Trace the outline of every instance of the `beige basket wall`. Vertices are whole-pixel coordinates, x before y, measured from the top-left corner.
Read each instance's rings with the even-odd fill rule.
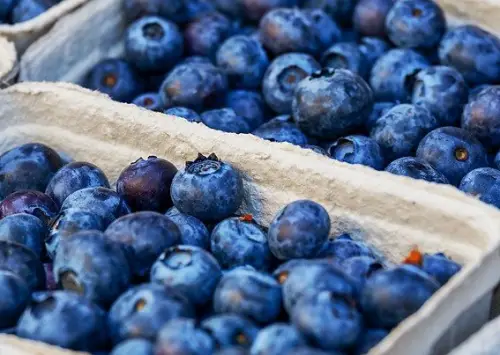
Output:
[[[15,46],[12,42],[5,38],[0,36],[0,88],[3,88],[13,84],[18,75],[19,67],[17,57],[17,52]]]

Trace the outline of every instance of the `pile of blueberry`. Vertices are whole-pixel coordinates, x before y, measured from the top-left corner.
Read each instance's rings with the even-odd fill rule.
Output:
[[[0,0],[0,24],[16,24],[30,20],[38,16],[43,13],[51,7],[63,0]]]
[[[124,0],[123,8],[130,23],[125,35],[125,56],[121,59],[105,59],[93,68],[86,79],[86,87],[107,93],[111,98],[202,123],[214,129],[236,133],[250,133],[267,140],[291,143],[344,162],[364,165],[395,174],[454,186],[500,208],[500,154],[495,157],[500,147],[500,87],[494,85],[500,83],[500,39],[472,24],[448,29],[442,9],[431,0],[171,0]]]
[[[132,163],[122,171],[113,190],[102,170],[88,162],[72,162],[44,144],[29,143],[0,155],[0,332],[100,355],[194,355],[227,354],[271,355],[300,354],[360,355],[366,353],[403,320],[414,313],[462,267],[443,254],[423,254],[414,249],[401,265],[392,264],[372,247],[347,235],[330,236],[331,220],[325,208],[311,200],[299,200],[286,205],[274,218],[268,229],[258,225],[251,215],[236,215],[244,196],[242,175],[229,164],[221,161],[213,154],[207,157],[200,155],[179,171],[167,160],[151,156]]]

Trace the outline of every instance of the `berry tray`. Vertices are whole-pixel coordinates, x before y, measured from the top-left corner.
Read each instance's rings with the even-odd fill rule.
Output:
[[[0,153],[19,144],[36,141],[45,143],[80,160],[91,161],[100,166],[112,181],[116,180],[122,168],[141,156],[155,155],[166,158],[179,167],[199,154],[215,153],[241,171],[244,178],[245,197],[242,212],[251,213],[260,224],[268,226],[274,215],[283,205],[300,198],[312,199],[324,205],[332,218],[332,234],[340,231],[349,232],[355,238],[364,239],[394,261],[400,261],[414,244],[429,252],[443,251],[465,266],[463,270],[440,290],[415,314],[402,323],[369,354],[405,355],[445,354],[481,327],[489,319],[494,303],[494,289],[500,280],[500,214],[497,210],[461,193],[457,189],[379,172],[360,166],[348,165],[291,145],[263,141],[251,135],[239,135],[214,131],[202,125],[112,101],[106,96],[67,83],[20,83],[0,91]],[[12,336],[0,335],[0,354],[70,354],[45,345],[22,340]]]
[[[493,355],[498,354],[500,347],[500,341],[498,338],[498,332],[500,328],[500,317],[499,317],[486,324],[482,329],[472,336],[464,343],[452,351],[449,355],[466,355],[470,354],[483,355]]]
[[[0,36],[0,88],[6,87],[10,85],[14,82],[17,77],[19,68],[17,57],[17,53],[14,44],[5,38]]]

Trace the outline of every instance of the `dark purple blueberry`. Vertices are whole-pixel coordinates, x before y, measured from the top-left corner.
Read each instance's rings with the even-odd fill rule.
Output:
[[[201,115],[201,119],[204,124],[210,128],[225,132],[238,133],[250,133],[251,129],[249,122],[244,118],[236,114],[234,110],[230,108],[223,108],[219,109],[215,109],[203,112]]]
[[[135,98],[132,102],[134,104],[140,107],[143,107],[149,110],[160,112],[163,111],[163,104],[160,97],[158,93],[154,92],[148,92],[140,95]],[[163,81],[163,76],[161,80]]]
[[[327,68],[313,74],[300,82],[297,86],[294,95],[292,107],[294,120],[302,131],[308,135],[322,139],[336,139],[352,130],[363,126],[373,107],[373,94],[368,84],[359,76],[345,69],[331,69]]]
[[[368,118],[368,119],[365,124],[365,126],[368,132],[371,132],[377,121],[396,105],[396,103],[390,102],[376,102],[373,107],[372,111]]]
[[[322,52],[335,43],[341,40],[342,32],[340,28],[337,24],[326,12],[321,9],[304,9],[303,12],[309,19],[312,23],[312,25],[315,29],[319,47],[318,53]]]
[[[0,303],[0,314],[2,315],[0,318],[0,329],[12,327],[16,325],[19,318],[28,304],[30,296],[30,289],[23,279],[10,271],[0,270],[0,292],[2,295],[2,300]]]
[[[36,254],[29,249],[29,248],[17,243],[9,241],[0,241],[0,270],[10,271],[24,280],[30,289],[30,291],[45,289],[45,274],[43,266]]]
[[[132,339],[126,340],[120,343],[114,347],[112,351],[109,355],[154,355],[154,345],[151,341],[144,339],[136,338],[138,339]]]
[[[254,341],[259,330],[258,326],[247,318],[234,314],[222,314],[212,316],[206,319],[201,322],[201,328],[211,335],[215,342],[217,348],[228,348],[234,346],[238,346],[247,349],[251,346]]]
[[[459,186],[459,189],[468,194],[479,199],[481,201],[494,206],[500,209],[500,171],[496,169],[486,167],[484,168],[479,168],[471,171],[463,178]]]
[[[12,24],[15,24],[28,21],[35,18],[43,13],[48,10],[50,6],[42,1],[38,0],[18,0],[12,9],[10,15],[10,20]]]
[[[233,109],[236,114],[244,118],[250,126],[251,130],[254,130],[265,122],[268,117],[268,109],[260,92],[240,90],[236,90],[234,91],[230,91],[226,97],[225,103],[226,107]]]
[[[384,167],[384,157],[381,149],[377,142],[371,138],[360,135],[352,135],[340,138],[329,146],[327,152],[334,159],[351,164],[359,164],[367,166],[377,170],[382,170]]]
[[[202,221],[192,216],[182,213],[177,208],[173,207],[167,211],[165,215],[171,219],[177,226],[179,228],[181,244],[195,246],[208,250],[210,246],[210,235],[208,230]]]
[[[274,9],[281,8],[292,8],[298,5],[299,0],[232,0],[236,2],[241,2],[243,7],[243,13],[246,18],[251,21],[257,22],[261,20],[266,14]]]
[[[96,303],[107,307],[123,292],[128,288],[131,277],[131,273],[125,252],[122,246],[110,241],[101,231],[82,231],[72,235],[71,238],[67,238],[60,241],[54,261],[54,271],[57,282],[60,288],[75,292]]]
[[[255,355],[274,354],[288,354],[291,349],[306,345],[306,340],[298,330],[292,325],[281,323],[275,323],[260,330],[251,347],[250,353]]]
[[[300,146],[305,146],[308,142],[308,138],[297,126],[290,115],[283,115],[274,118],[258,127],[252,134],[261,138],[274,142],[285,142]]]
[[[369,353],[371,349],[375,347],[379,343],[386,337],[389,335],[389,331],[385,329],[379,329],[375,328],[373,329],[366,329],[361,335],[357,342],[353,355],[365,355]]]
[[[358,46],[360,51],[364,56],[367,67],[366,69],[367,75],[370,74],[372,68],[376,61],[384,54],[391,49],[390,44],[383,40],[379,38],[375,37],[363,37],[359,40],[359,44]]]
[[[1,218],[5,218],[7,216],[19,213],[25,213],[36,216],[43,222],[47,223],[58,214],[58,206],[49,196],[41,192],[32,190],[23,190],[9,194],[0,204],[0,214]]]
[[[322,54],[321,63],[323,67],[335,69],[346,69],[363,77],[367,77],[369,68],[367,60],[365,56],[361,51],[359,45],[353,42],[339,42],[330,47]]]
[[[397,159],[393,161],[386,167],[385,171],[395,175],[406,176],[415,179],[423,180],[436,183],[443,184],[449,184],[448,179],[441,173],[434,168],[429,163],[424,160],[412,157],[403,157]]]
[[[321,67],[312,56],[300,53],[288,53],[280,56],[273,60],[266,72],[263,79],[262,86],[262,90],[265,101],[274,111],[280,114],[290,114],[292,111],[292,102],[294,92],[299,82],[321,68]]]
[[[44,256],[45,251],[44,242],[48,234],[48,230],[47,225],[38,218],[32,215],[24,213],[18,213],[6,217],[0,220],[0,240],[4,240],[22,244],[30,249],[40,258]]]
[[[19,337],[43,342],[72,350],[91,351],[104,348],[107,343],[107,332],[105,331],[106,315],[103,310],[88,300],[73,292],[59,291],[39,292],[33,294],[30,305],[22,315],[17,327],[17,333]]]
[[[321,9],[323,10],[336,21],[340,24],[345,25],[349,25],[352,19],[354,8],[356,4],[357,0],[304,0],[303,4],[304,8]]]
[[[181,318],[177,319],[174,319],[165,324],[161,329],[156,340],[155,351],[156,355],[184,354],[195,355],[203,355],[212,354],[215,349],[215,343],[212,337],[205,331],[199,328],[196,320]]]
[[[340,265],[346,260],[353,257],[361,256],[365,256],[375,258],[375,255],[373,251],[368,245],[363,242],[350,239],[346,239],[338,237],[334,239],[328,239],[323,245],[315,257],[321,258],[325,258],[332,259],[336,265]]]
[[[163,213],[172,205],[172,201],[170,197],[170,187],[174,177],[177,172],[177,168],[167,160],[153,156],[149,156],[146,160],[140,158],[122,171],[117,181],[117,185],[116,189],[118,193],[127,203],[133,211],[155,211]]]
[[[435,278],[438,282],[442,285],[446,284],[454,275],[460,271],[462,267],[457,263],[441,253],[435,254],[424,254],[421,267],[423,271]]]
[[[136,338],[141,338],[153,341],[155,340],[162,326],[170,320],[181,317],[194,317],[194,310],[187,300],[176,292],[166,289],[160,285],[147,283],[132,287],[122,294],[113,304],[108,315],[108,328],[113,344],[117,344],[127,339]]]
[[[191,109],[183,107],[173,107],[165,110],[164,112],[165,114],[174,116],[182,118],[190,122],[194,122],[198,123],[201,122],[201,118],[197,112]]]
[[[355,29],[364,36],[368,36],[385,37],[385,22],[387,15],[394,4],[394,0],[360,0],[355,7],[353,17],[353,24]]]

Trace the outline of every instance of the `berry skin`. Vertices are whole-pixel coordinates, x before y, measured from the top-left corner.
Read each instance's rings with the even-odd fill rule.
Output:
[[[163,110],[163,104],[160,97],[158,93],[154,92],[148,92],[140,95],[135,98],[132,102],[134,104],[140,107],[143,107],[149,110],[153,111],[162,112]]]
[[[361,335],[359,339],[355,348],[353,355],[365,355],[386,337],[390,334],[386,329],[366,329]]]
[[[181,318],[174,319],[165,324],[161,329],[156,340],[155,351],[155,355],[174,355],[178,354],[201,355],[213,354],[215,347],[215,343],[211,336],[203,330],[198,328],[195,320]]]
[[[171,115],[183,118],[190,122],[194,122],[198,123],[201,122],[201,118],[196,111],[193,110],[188,108],[177,106],[179,107],[173,107],[165,110],[164,113],[168,115]]]
[[[211,251],[224,269],[230,269],[239,266],[250,265],[259,270],[268,270],[272,261],[272,255],[270,251],[266,235],[262,229],[255,223],[251,221],[246,221],[239,217],[233,217],[220,222],[213,230],[211,236]]]
[[[30,304],[21,317],[17,327],[17,336],[28,339],[39,341],[73,350],[90,351],[101,349],[106,346],[107,336],[105,329],[106,314],[103,310],[91,302],[76,293],[63,291],[56,291],[52,292],[40,292],[34,293]]]
[[[359,45],[353,42],[339,42],[329,48],[322,54],[321,63],[324,67],[335,69],[346,69],[363,77],[365,77],[369,68],[366,57],[361,51]]]
[[[215,222],[220,221],[232,215],[241,205],[243,198],[243,186],[242,179],[238,171],[228,164],[221,161],[213,154],[207,158],[201,155],[193,162],[186,163],[186,168],[178,172],[174,178],[171,189],[171,194],[174,205],[181,212],[195,217],[205,222]]]
[[[174,177],[177,172],[177,168],[167,160],[150,156],[146,159],[140,158],[123,170],[117,180],[116,187],[118,194],[123,198],[133,211],[154,211],[164,213],[168,208],[172,206],[172,201],[170,195],[170,187]]]
[[[50,181],[45,191],[45,193],[55,201],[59,206],[62,205],[65,199],[74,192],[85,188],[94,187],[103,187],[110,188],[109,182],[103,171],[93,164],[85,162],[73,162],[66,165],[57,172]]]
[[[188,301],[177,293],[171,290],[168,290],[159,285],[146,283],[131,288],[122,294],[113,304],[108,314],[108,328],[113,344],[117,344],[127,339],[136,338],[141,338],[154,341],[163,325],[172,319],[183,317],[194,317],[194,309]]]
[[[0,273],[0,291],[2,295],[2,302],[0,302],[0,313],[2,316],[0,319],[0,329],[16,326],[19,318],[28,304],[30,297],[30,289],[23,279],[11,272],[2,270]]]
[[[5,218],[7,216],[20,213],[26,213],[38,217],[42,222],[47,223],[54,217],[55,217],[58,211],[58,206],[49,196],[39,191],[27,190],[20,190],[22,191],[15,192],[7,196],[0,204],[0,214],[1,218]]]
[[[57,171],[63,166],[63,162],[58,153],[48,146],[38,143],[28,143],[9,150],[0,155],[0,200],[12,193],[21,190],[35,190],[44,192],[50,180]]]
[[[126,215],[119,218],[109,225],[105,232],[105,235],[107,239],[121,245],[127,252],[129,259],[129,263],[133,276],[143,280],[148,275],[155,259],[160,256],[163,250],[179,243],[180,241],[180,232],[175,223],[166,216],[156,212],[146,211]]]
[[[372,257],[366,256],[356,256],[344,260],[342,263],[342,268],[346,274],[357,280],[361,283],[363,283],[375,272],[379,270],[384,269],[384,267],[379,261]]]
[[[224,132],[239,133],[249,133],[251,129],[250,125],[246,119],[236,114],[234,110],[230,108],[224,108],[220,109],[217,109],[206,111],[201,115],[201,119],[204,124],[209,127],[213,129],[219,130]]]
[[[377,101],[381,101],[396,102],[394,101],[406,102],[410,101],[413,88],[414,76],[421,70],[431,66],[426,58],[420,54],[410,49],[392,49],[387,52],[378,59],[374,65],[371,72],[370,81],[371,87]]]
[[[226,97],[225,104],[227,107],[233,109],[235,113],[246,121],[250,127],[251,131],[262,125],[267,118],[268,111],[262,96],[259,92],[240,90],[236,90],[228,93]]]
[[[371,132],[377,121],[383,116],[391,109],[398,104],[391,102],[376,102],[373,107],[372,111],[367,120],[365,123],[365,127],[368,132]]]
[[[94,66],[88,75],[86,83],[87,88],[105,93],[113,100],[123,102],[130,102],[138,95],[142,92],[143,83],[141,81],[139,75],[133,67],[129,63],[124,60],[118,59],[105,59]]]
[[[330,218],[327,211],[320,205],[315,202],[308,200],[298,200],[287,205],[276,215],[269,228],[268,236],[269,246],[271,251],[278,259],[283,260],[314,257],[327,239],[330,231]]]
[[[365,36],[370,36],[383,37],[386,35],[385,30],[385,22],[387,15],[394,4],[394,0],[360,0],[354,8],[353,21],[354,28],[360,33]]]
[[[459,186],[459,189],[468,194],[476,197],[480,200],[486,203],[500,208],[500,171],[490,168],[484,167],[486,168],[479,168],[471,171],[463,178]]]
[[[137,0],[124,0],[122,9],[127,19],[127,20],[131,21],[151,15],[157,15],[161,13],[165,15],[168,13],[172,13],[180,10],[182,6],[183,0],[170,0],[167,6],[163,6],[166,4],[161,0],[151,0],[147,1]]]
[[[45,12],[50,6],[39,0],[18,0],[12,9],[11,13],[10,18],[12,24],[22,23],[35,18]]]
[[[342,31],[335,21],[324,11],[320,9],[304,9],[302,12],[307,16],[312,23],[312,25],[315,29],[318,43],[319,47],[319,51],[318,53],[323,51],[335,43],[340,41],[342,35]]]
[[[267,324],[276,320],[280,313],[281,309],[281,286],[269,275],[245,268],[236,268],[224,274],[216,288],[214,295],[214,311],[219,314],[228,313],[234,313],[246,317],[259,323]]]
[[[294,120],[302,131],[311,136],[322,139],[336,139],[356,128],[363,126],[373,107],[373,94],[367,83],[359,76],[347,70],[341,69],[325,69],[317,72],[303,80],[297,85],[293,100],[292,108]]]
[[[3,23],[7,23],[12,10],[17,1],[13,0],[2,0],[0,3],[0,22]]]
[[[390,173],[395,175],[406,176],[416,179],[442,184],[449,184],[448,179],[441,173],[435,169],[427,162],[418,158],[410,157],[403,157],[395,160],[388,165],[385,170]]]
[[[461,126],[464,129],[468,131],[481,141],[487,149],[497,148],[500,147],[500,131],[498,127],[500,126],[500,86],[493,86],[483,90],[475,97],[471,99],[465,107],[462,115]]]
[[[177,0],[174,0],[173,7],[171,0],[167,3],[162,0],[162,5],[167,5],[161,7],[160,15],[180,25],[186,24],[197,19],[212,13],[215,11],[215,6],[211,0],[184,0],[180,2],[182,3],[177,3]]]
[[[340,24],[345,25],[349,24],[352,18],[353,12],[357,1],[351,0],[305,0],[303,4],[304,8],[321,9],[323,10],[336,21]]]
[[[17,243],[9,241],[0,241],[0,270],[9,271],[24,280],[31,291],[37,290],[41,290],[45,288],[45,274],[43,266],[36,254],[32,252],[29,248]]]
[[[308,138],[297,126],[290,115],[283,115],[274,118],[258,127],[252,134],[256,136],[274,142],[287,142],[294,145],[303,146],[308,143]]]
[[[210,245],[210,235],[206,225],[198,219],[192,216],[182,213],[176,208],[172,207],[164,214],[171,219],[170,220],[176,224],[180,232],[180,236],[181,244],[195,246],[208,250]]]
[[[261,20],[267,13],[274,9],[281,8],[291,8],[295,7],[299,5],[299,0],[237,0],[242,3],[243,13],[248,20],[256,22]]]
[[[130,339],[120,343],[116,346],[115,346],[110,354],[111,355],[154,355],[154,347],[153,343],[147,340],[138,338],[136,339]]]
[[[267,54],[258,40],[251,37],[242,35],[238,35],[229,38],[221,44],[216,54],[216,58],[217,66],[225,72],[232,87],[242,89],[258,89],[266,70],[269,65],[269,60]]]
[[[401,104],[395,106],[377,121],[371,132],[371,137],[376,140],[381,147],[385,157],[390,161],[394,160],[401,157],[412,155],[416,150],[421,139],[429,132],[438,127],[438,123],[435,117],[424,107],[407,104]]]
[[[216,286],[222,274],[221,269],[216,259],[209,253],[201,248],[192,246],[181,245],[166,249],[158,258],[151,268],[151,282],[159,284],[164,286],[168,289],[173,289],[186,297],[194,305],[201,306],[210,301]]]
[[[369,323],[377,327],[386,328],[391,328],[396,326],[402,321],[414,313],[438,290],[440,286],[434,279],[418,268],[412,265],[403,265],[392,269],[379,271],[373,274],[366,282],[363,288],[361,296],[361,306]]]
[[[384,167],[384,159],[381,148],[376,141],[371,138],[360,135],[353,135],[340,138],[329,146],[327,152],[334,159],[351,164],[359,164],[371,167],[377,170],[382,170]]]
[[[8,216],[0,220],[0,240],[4,240],[18,243],[27,247],[32,251],[40,258],[44,255],[45,251],[44,242],[47,237],[48,233],[47,225],[38,218],[32,215],[24,213],[19,213]]]
[[[393,43],[400,47],[407,48],[414,48],[423,49],[432,48],[439,43],[446,30],[446,20],[442,9],[432,0],[401,0],[396,2],[387,15],[385,25],[387,35]]]
[[[333,259],[336,263],[341,263],[350,258],[356,257],[358,256],[375,257],[373,250],[369,246],[363,242],[359,241],[355,241],[351,239],[346,239],[338,237],[334,239],[328,239],[321,248],[316,257],[322,258],[326,258]]]
[[[132,23],[127,29],[125,36],[125,57],[129,62],[144,72],[149,72],[166,71],[173,67],[182,58],[184,47],[184,40],[182,34],[176,24],[156,16],[146,16]]]
[[[424,254],[421,267],[425,272],[433,277],[442,285],[446,284],[453,276],[461,270],[461,265],[460,265],[444,255],[439,253],[431,255],[432,254]]]
[[[472,170],[478,168],[488,166],[487,155],[485,150],[481,143],[468,132],[462,129],[455,127],[441,127],[427,134],[421,141],[418,147],[417,154],[417,158],[428,163],[435,169],[445,176],[451,184],[458,186],[463,177]]]
[[[250,350],[250,355],[273,355],[286,354],[291,350],[298,347],[306,345],[306,341],[299,331],[294,326],[283,323],[276,323],[260,330]]]
[[[209,317],[201,322],[201,328],[211,335],[215,342],[217,347],[223,349],[235,346],[243,348],[249,348],[253,343],[259,330],[258,326],[248,319],[235,314],[222,314]]]
[[[447,125],[455,125],[459,120],[464,106],[467,102],[468,98],[468,88],[461,74],[454,68],[443,66],[433,66],[420,71],[416,76],[413,88],[412,103],[416,105],[424,105],[436,118],[442,126]]]
[[[62,289],[73,291],[96,303],[105,306],[110,305],[129,285],[131,274],[125,252],[121,246],[107,239],[103,233],[98,231],[82,231],[74,234],[69,238],[60,241],[54,261],[54,270],[56,281]]]
[[[294,96],[294,92],[299,82],[316,71],[321,69],[320,65],[311,55],[300,53],[287,53],[275,58],[271,63],[264,76],[262,84],[262,90],[266,103],[276,112],[280,114],[290,114],[292,111],[292,101]]]
[[[291,351],[286,354],[289,355],[344,355],[344,353],[343,352],[333,351],[332,350],[328,351],[323,351],[316,348],[306,346],[302,346],[291,350]]]
[[[311,343],[324,350],[340,350],[347,349],[356,344],[356,341],[362,332],[363,324],[363,319],[361,315],[350,300],[336,295],[329,291],[322,291],[322,292],[301,298],[292,309],[291,316],[292,322],[299,330]]]
[[[492,84],[500,82],[500,40],[495,36],[474,25],[463,25],[448,30],[441,42],[439,48],[439,58],[442,65],[448,65],[457,69],[463,76],[470,86],[474,86],[482,84]]]

